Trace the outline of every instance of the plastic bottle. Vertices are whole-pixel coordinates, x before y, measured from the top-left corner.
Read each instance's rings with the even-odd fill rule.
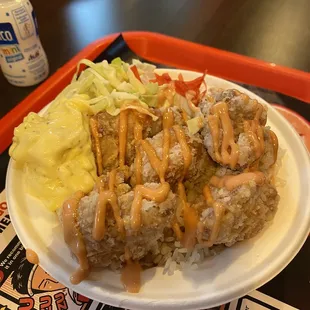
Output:
[[[46,78],[49,72],[49,68],[47,58],[39,38],[37,23],[34,11],[30,1],[26,0],[0,0],[0,63],[3,74],[11,84],[18,86],[29,86],[37,84]]]

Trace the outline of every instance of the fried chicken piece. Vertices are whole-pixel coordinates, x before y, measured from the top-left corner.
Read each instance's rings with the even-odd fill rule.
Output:
[[[99,166],[102,166],[102,173],[104,173],[119,166],[119,139],[120,115],[112,116],[106,112],[100,112],[92,118],[91,123],[92,148],[95,155],[96,155],[96,136],[97,134],[100,146],[100,150],[101,158],[96,158],[99,156],[95,156],[99,172],[100,170]],[[162,130],[162,110],[158,109],[150,109],[151,113],[159,118],[154,122],[151,117],[143,114],[139,113],[138,117],[143,126],[142,136],[143,138],[152,137]],[[127,134],[126,153],[125,164],[129,166],[133,163],[135,156],[134,126],[137,121],[137,113],[133,110],[128,112],[128,123]],[[177,108],[173,106],[174,118],[176,124],[184,124],[181,114]]]
[[[200,134],[190,135],[186,126],[182,128],[192,155],[192,161],[185,179],[194,182],[200,177],[204,175],[213,174],[215,165],[214,164],[208,155],[203,145]],[[184,161],[181,146],[176,137],[175,132],[171,127],[170,132],[170,138],[169,161],[168,167],[165,176],[165,181],[174,186],[181,179],[184,171]],[[159,182],[159,177],[155,170],[154,170],[146,153],[140,145],[140,151],[142,155],[142,184],[149,182]],[[151,138],[146,139],[154,149],[159,159],[162,159],[163,145],[163,131]],[[136,183],[135,172],[137,161],[135,161],[131,167],[132,176],[130,182],[133,187]]]
[[[263,105],[259,103],[256,99],[252,99],[247,95],[235,89],[229,89],[225,90],[220,88],[210,88],[209,92],[209,96],[206,97],[206,101],[201,103],[200,106],[203,114],[209,114],[209,108],[213,105],[219,102],[223,101],[228,103],[229,109],[229,115],[233,123],[235,138],[237,138],[240,133],[244,131],[244,125],[243,127],[244,120],[253,120],[257,112],[258,107],[260,104],[263,108],[259,121],[260,125],[265,126],[267,121],[267,108]]]
[[[134,197],[134,192],[132,190],[126,194],[119,197],[119,204],[122,210],[123,217],[127,234],[127,245],[134,259],[141,260],[144,256],[152,254],[155,257],[159,252],[158,242],[164,238],[164,233],[165,229],[170,228],[173,220],[177,203],[177,195],[170,191],[166,200],[159,204],[153,201],[143,199],[141,213],[141,228],[136,232],[131,229],[131,220],[130,213]],[[143,185],[149,188],[156,188],[160,185],[157,183],[147,183]]]
[[[213,117],[214,107],[223,102],[227,104],[229,118],[230,118],[232,126],[234,143],[239,152],[239,153],[236,165],[228,165],[230,168],[237,169],[243,168],[249,166],[263,156],[265,149],[270,149],[270,139],[268,138],[268,134],[264,128],[267,120],[267,110],[265,106],[252,99],[236,90],[232,89],[225,90],[219,89],[211,89],[205,101],[201,102],[200,105],[201,110],[205,117],[205,126],[201,133],[204,137],[204,144],[213,160],[225,165],[224,163],[220,161],[216,155],[215,149],[215,143],[211,129],[210,116]],[[224,138],[228,133],[223,131],[222,124],[219,129],[218,145],[218,149],[221,150]],[[228,153],[233,151],[228,148]]]
[[[266,179],[262,183],[252,179],[231,190],[224,187],[219,188],[211,185],[209,185],[210,190],[213,200],[222,206],[223,210],[223,216],[220,222],[220,228],[214,244],[224,244],[231,247],[236,242],[251,238],[258,234],[264,227],[266,223],[272,220],[276,212],[279,200],[279,196],[274,186]],[[202,238],[203,242],[209,240],[216,218],[214,208],[207,205],[206,200],[202,198],[200,202],[196,203],[193,207],[197,209],[201,212],[200,219],[203,229]]]
[[[124,183],[124,174],[118,171],[116,175],[115,191],[118,198],[118,205],[120,209],[120,215],[124,222],[125,236],[122,236],[118,230],[116,222],[111,208],[107,207],[106,218],[106,228],[104,238],[100,241],[93,240],[93,229],[95,221],[95,216],[99,193],[97,188],[81,199],[79,203],[78,212],[78,225],[86,247],[88,260],[92,267],[109,267],[115,270],[120,268],[124,261],[124,257],[125,245],[129,250],[133,260],[139,260],[148,255],[154,257],[160,252],[159,242],[164,236],[164,230],[171,227],[171,223],[174,215],[177,202],[177,196],[170,191],[165,201],[158,203],[144,199],[142,200],[141,217],[141,228],[137,231],[132,230],[131,223],[131,208],[134,197],[134,192],[128,184]],[[161,184],[149,183],[144,186],[151,188],[156,188]],[[109,176],[105,174],[102,178],[103,183],[109,181]],[[62,209],[59,209],[58,214],[62,223]]]
[[[103,173],[108,171],[119,166],[119,128],[120,116],[112,116],[106,112],[101,112],[96,115],[92,118],[95,122],[95,129],[91,130],[92,136],[92,141],[93,151],[96,155],[96,160],[98,167],[99,172],[101,165],[103,169]],[[129,165],[132,163],[135,155],[134,144],[134,132],[133,130],[135,122],[135,117],[134,113],[128,113],[128,130],[126,148],[126,152],[125,163]],[[152,121],[149,116],[145,116],[143,120],[147,125],[143,131],[143,136],[147,136],[152,133],[153,128],[151,127]],[[96,129],[97,129],[99,140],[100,145],[101,163],[96,152]],[[156,134],[156,126],[154,129]],[[91,122],[91,129],[92,127],[92,120]]]

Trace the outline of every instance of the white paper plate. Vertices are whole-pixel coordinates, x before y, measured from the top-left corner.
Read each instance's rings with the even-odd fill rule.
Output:
[[[216,257],[207,260],[195,271],[181,273],[177,272],[172,276],[162,275],[162,268],[153,268],[143,272],[142,281],[143,285],[140,294],[130,294],[125,292],[120,281],[119,275],[107,270],[97,271],[91,274],[89,279],[76,286],[72,285],[69,280],[70,275],[77,267],[63,239],[63,234],[56,215],[46,210],[37,200],[26,194],[23,185],[23,176],[21,172],[14,169],[14,163],[11,159],[8,169],[6,185],[8,206],[13,225],[21,241],[26,248],[31,248],[38,254],[41,267],[62,283],[76,291],[93,299],[112,305],[127,308],[147,310],[155,308],[172,309],[199,309],[219,305],[244,295],[262,285],[278,274],[293,258],[298,252],[308,235],[310,224],[310,193],[309,189],[310,171],[310,165],[309,156],[299,136],[287,121],[273,108],[269,105],[268,123],[278,136],[280,147],[286,151],[281,170],[279,176],[286,180],[286,187],[278,189],[281,199],[278,211],[271,225],[254,238],[236,245],[226,250]],[[261,98],[237,85],[215,77],[207,76],[206,81],[209,86],[215,86],[225,88],[235,88],[266,104]],[[175,78],[180,71],[186,79],[192,79],[201,75],[197,73],[178,70],[167,70],[159,69],[159,73],[168,72]]]

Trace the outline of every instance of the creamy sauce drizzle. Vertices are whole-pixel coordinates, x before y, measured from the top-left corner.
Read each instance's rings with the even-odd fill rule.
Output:
[[[258,121],[257,120],[254,120],[250,121],[244,121],[244,131],[247,133],[251,140],[253,144],[256,159],[260,158],[264,153],[265,147],[264,138],[264,134],[262,126],[260,126]]]
[[[194,99],[195,93],[194,91],[192,94],[190,90],[189,92],[187,92],[185,96],[186,96],[187,102],[189,107],[191,111],[195,113],[195,112],[199,112],[200,111],[199,107],[196,106],[192,101],[193,97]]]
[[[215,217],[215,221],[213,225],[209,239],[210,240],[204,241],[202,241],[202,237],[203,231],[204,228],[202,223],[200,222],[198,226],[198,239],[199,243],[205,245],[209,247],[213,246],[218,236],[220,229],[220,225],[225,211],[225,207],[221,204],[218,202],[214,201],[212,196],[211,191],[208,185],[205,185],[204,190],[203,188],[203,193],[208,206],[213,208]]]
[[[173,128],[177,139],[180,145],[184,162],[184,167],[182,179],[179,181],[182,182],[184,178],[187,174],[192,161],[192,155],[191,150],[188,145],[186,139],[186,137],[183,131],[179,125],[174,125]]]
[[[139,229],[141,225],[141,215],[142,201],[144,198],[150,200],[157,202],[155,203],[160,203],[166,200],[170,190],[170,186],[169,183],[165,182],[158,187],[153,189],[146,187],[142,185],[137,185],[134,190],[134,198],[131,209],[131,228],[135,231],[139,230]]]
[[[183,183],[179,182],[178,185],[178,190],[179,196],[181,200],[183,209],[183,214],[185,231],[181,239],[183,247],[190,249],[194,247],[196,243],[196,239],[197,227],[199,220],[198,215],[195,209],[193,209],[187,201],[187,199]]]
[[[96,208],[95,219],[92,234],[94,240],[99,241],[103,239],[105,234],[105,227],[107,208],[109,204],[112,208],[114,217],[119,232],[123,237],[125,232],[123,220],[120,215],[120,209],[118,205],[117,195],[115,194],[114,189],[116,177],[116,170],[112,170],[109,175],[109,189],[104,191],[103,187],[99,187],[99,196]]]
[[[141,154],[139,146],[138,141],[141,141],[143,137],[142,133],[143,129],[142,125],[138,117],[136,115],[135,118],[134,134],[135,144],[135,149],[136,153],[135,164],[135,170],[136,184],[141,184],[142,182],[142,154]]]
[[[167,109],[163,117],[163,143],[162,160],[160,160],[156,153],[155,149],[152,146],[148,141],[144,140],[140,142],[141,146],[147,155],[149,159],[151,165],[158,175],[160,179],[161,184],[158,188],[154,189],[149,188],[142,185],[137,185],[134,190],[134,198],[133,203],[131,209],[131,225],[132,229],[136,231],[140,228],[141,224],[141,215],[142,201],[144,198],[160,203],[166,200],[170,190],[170,186],[169,183],[165,182],[165,174],[168,167],[169,161],[170,139],[170,129],[173,125],[174,119],[173,113],[171,109]],[[137,164],[135,169],[139,169]]]
[[[208,120],[213,142],[214,151],[216,160],[226,165],[230,165],[231,168],[235,168],[239,158],[239,149],[237,145],[234,140],[234,132],[232,122],[229,116],[227,102],[219,102],[212,107],[210,111],[214,114],[208,116]],[[220,127],[220,123],[223,130],[223,134],[222,141],[221,150],[219,150]]]
[[[92,135],[94,138],[95,150],[95,154],[97,166],[97,172],[99,176],[103,173],[103,166],[101,149],[100,142],[99,134],[98,129],[98,123],[96,119],[92,118],[90,118],[90,128]]]
[[[39,258],[36,252],[31,249],[27,248],[26,251],[26,258],[30,263],[35,264],[39,264]]]
[[[128,121],[128,114],[129,110],[124,110],[120,112],[119,123],[119,164],[121,168],[125,165],[126,147],[127,141]]]
[[[258,185],[262,185],[265,181],[265,176],[262,172],[256,171],[258,172],[245,172],[238,175],[228,175],[221,177],[213,176],[210,180],[210,185],[211,185],[218,188],[224,187],[228,190],[231,191],[238,187],[251,181],[255,181]]]
[[[196,239],[197,227],[199,220],[198,215],[196,210],[191,207],[187,200],[185,189],[183,183],[182,183],[188,172],[190,166],[192,162],[192,154],[187,142],[186,137],[181,127],[176,124],[173,128],[177,139],[180,145],[182,153],[184,164],[183,173],[181,178],[178,183],[178,194],[181,201],[182,208],[183,212],[184,226],[185,230],[184,235],[181,230],[176,218],[172,224],[172,227],[178,239],[181,240],[182,244],[185,248],[192,249],[196,243]]]
[[[257,110],[255,115],[254,120],[259,121],[261,117],[262,113],[264,109],[262,105],[263,104],[261,104],[257,102]]]
[[[130,253],[127,247],[125,249],[125,255],[126,265],[123,267],[121,275],[121,280],[127,292],[133,293],[137,293],[140,291],[141,283],[141,273],[142,269],[139,263],[137,262],[133,262],[131,258]]]
[[[84,242],[83,237],[79,229],[78,222],[78,214],[77,212],[80,199],[84,196],[84,192],[78,191],[70,198],[64,202],[63,207],[63,219],[64,237],[65,241],[74,255],[77,257],[79,264],[79,268],[71,275],[70,279],[72,284],[78,284],[87,277],[90,271],[89,263],[87,258],[87,254],[86,247]]]
[[[182,109],[182,117],[184,121],[185,122],[189,120],[189,117],[187,113]]]
[[[172,224],[172,228],[178,240],[182,241],[183,237],[183,233],[181,229],[179,223],[178,225],[177,219],[174,219],[173,223]]]
[[[158,106],[161,107],[163,107],[167,100],[169,107],[173,105],[174,103],[174,96],[175,92],[173,87],[171,86],[173,85],[168,85],[160,90],[158,94]]]

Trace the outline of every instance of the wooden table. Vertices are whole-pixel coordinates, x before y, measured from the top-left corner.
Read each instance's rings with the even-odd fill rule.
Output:
[[[129,30],[144,30],[158,32],[245,55],[305,71],[310,71],[310,21],[309,17],[310,7],[310,0],[233,0],[125,0],[55,0],[51,1],[31,0],[38,17],[40,37],[47,54],[50,65],[50,74],[54,72],[85,46],[96,39],[111,33]],[[258,290],[301,309],[309,309],[310,275],[309,263],[310,259],[310,241],[309,239],[294,260],[274,279]],[[0,118],[4,115],[36,87],[20,88],[12,86],[0,74],[0,91],[1,95]],[[2,154],[0,158],[0,186],[4,187],[4,179],[8,158],[6,154]],[[310,119],[309,105],[300,110],[305,117]]]

